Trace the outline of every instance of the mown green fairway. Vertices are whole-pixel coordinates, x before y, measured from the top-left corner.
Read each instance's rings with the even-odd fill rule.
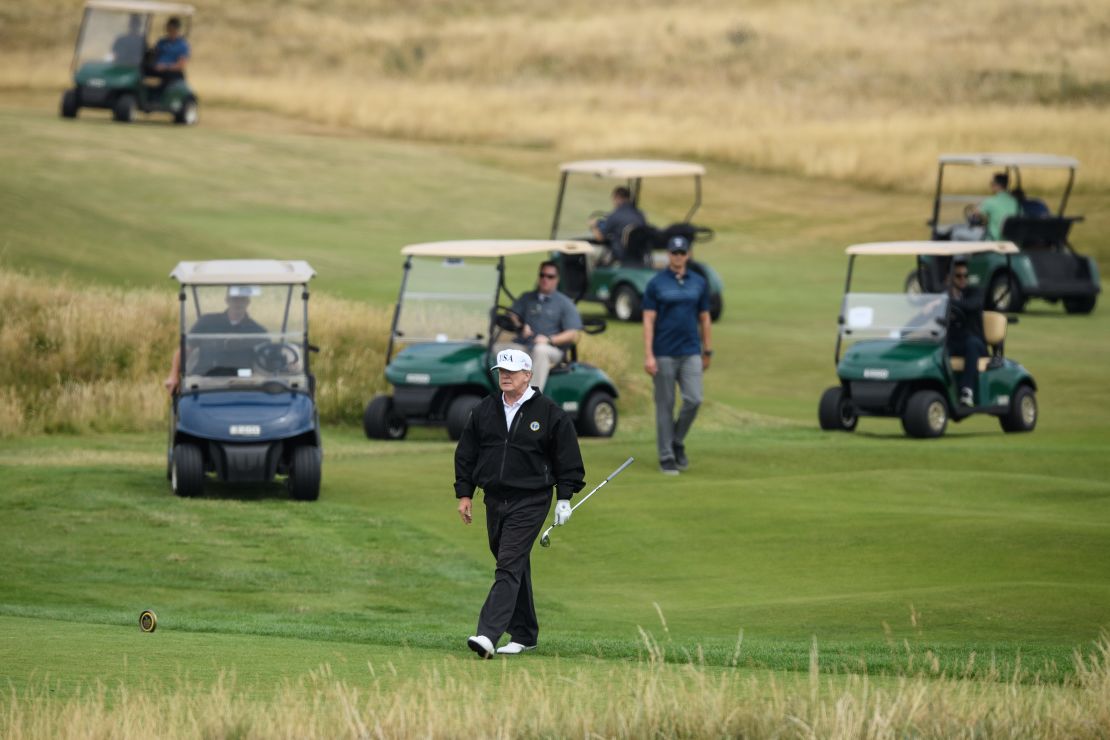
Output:
[[[701,651],[714,666],[738,662],[757,668],[806,669],[815,638],[826,668],[899,672],[932,650],[945,664],[985,672],[993,656],[1059,677],[1110,621],[1110,397],[1103,370],[1110,362],[1108,309],[1078,319],[1040,302],[1012,328],[1006,350],[1030,369],[1040,385],[1041,421],[1030,435],[1003,435],[992,418],[973,418],[934,442],[906,440],[897,421],[864,419],[855,435],[821,433],[815,421],[819,393],[833,381],[833,339],[847,243],[923,236],[927,197],[742,172],[711,164],[702,219],[719,233],[701,253],[726,280],[726,315],[714,328],[715,365],[707,377],[707,403],[689,442],[692,470],[675,481],[657,474],[645,392],[631,393],[616,439],[583,444],[591,487],[631,454],[639,461],[591,501],[534,559],[542,648],[519,662],[625,660],[643,656],[642,626],[682,662]],[[453,508],[451,444],[432,431],[402,443],[369,442],[355,429],[328,429],[323,494],[316,504],[291,504],[280,489],[215,489],[202,501],[174,500],[164,483],[164,435],[36,438],[0,441],[0,677],[22,688],[48,676],[68,690],[97,678],[131,682],[151,673],[211,680],[227,669],[263,687],[326,663],[352,680],[391,661],[402,677],[470,654],[464,647],[493,572],[481,527],[463,528]],[[396,293],[402,244],[432,238],[546,236],[558,157],[547,151],[456,149],[293,132],[242,115],[184,131],[158,123],[121,127],[100,120],[58,121],[49,107],[0,108],[0,265],[108,283],[172,287],[165,276],[179,259],[274,256],[308,258],[320,273],[317,290],[387,304]],[[1108,256],[1106,193],[1079,192],[1077,207],[1091,217],[1077,228],[1076,246]],[[639,327],[612,326],[608,337],[640,357]],[[160,615],[156,634],[140,635],[135,620],[145,607]],[[885,280],[900,280],[908,265],[884,266]]]

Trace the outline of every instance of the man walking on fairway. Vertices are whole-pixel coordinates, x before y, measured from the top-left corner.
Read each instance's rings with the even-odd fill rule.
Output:
[[[645,371],[653,377],[658,453],[661,473],[676,475],[689,466],[684,441],[703,398],[703,372],[708,369],[712,355],[710,334],[709,291],[707,281],[700,275],[688,270],[690,243],[684,236],[675,236],[668,241],[669,267],[654,276],[645,289],[643,303],[643,331],[645,350]],[[683,403],[676,421],[674,415],[676,382],[680,390]]]
[[[498,372],[501,394],[487,396],[474,408],[462,432],[455,453],[455,491],[461,520],[468,526],[472,521],[472,501],[476,488],[483,489],[489,547],[496,559],[495,579],[479,615],[477,634],[467,639],[468,647],[483,658],[491,658],[496,654],[518,654],[537,646],[539,627],[533,603],[529,553],[542,528],[551,503],[552,487],[556,489],[555,526],[566,524],[571,514],[570,498],[584,486],[584,468],[574,426],[561,407],[530,385],[533,364],[528,354],[516,349],[505,349],[497,353],[497,363],[491,370]],[[503,633],[509,632],[511,642],[500,648],[495,648]]]

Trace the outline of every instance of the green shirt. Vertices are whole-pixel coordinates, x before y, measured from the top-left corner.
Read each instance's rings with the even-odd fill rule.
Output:
[[[1008,218],[1019,213],[1019,205],[1017,201],[1009,192],[1000,191],[982,201],[978,206],[978,210],[986,218],[987,226],[987,239],[996,241],[1000,239],[1003,222]]]

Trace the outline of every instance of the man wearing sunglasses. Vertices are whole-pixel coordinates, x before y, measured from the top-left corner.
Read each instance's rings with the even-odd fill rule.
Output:
[[[535,290],[521,294],[510,308],[523,322],[515,339],[515,345],[528,353],[532,359],[532,385],[543,391],[551,367],[562,361],[565,348],[577,343],[579,331],[583,328],[582,319],[572,300],[558,291],[559,275],[558,265],[552,261],[545,261],[540,266]]]
[[[964,367],[959,376],[961,406],[975,406],[975,391],[978,387],[978,360],[987,354],[982,321],[983,301],[982,296],[976,288],[969,286],[969,272],[966,257],[956,257],[953,262],[948,290],[950,314],[947,336],[947,343],[950,354],[965,357]]]

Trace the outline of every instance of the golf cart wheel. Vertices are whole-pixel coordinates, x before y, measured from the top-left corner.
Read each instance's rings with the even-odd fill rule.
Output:
[[[921,282],[920,276],[918,270],[913,270],[908,275],[904,283],[904,289],[907,294],[912,295],[919,295],[925,292]]]
[[[407,424],[405,420],[394,413],[392,398],[387,395],[378,395],[371,400],[364,413],[363,420],[363,426],[366,436],[371,439],[399,440],[405,438],[407,431]]]
[[[639,320],[642,314],[641,303],[641,297],[634,288],[626,284],[621,284],[614,292],[611,303],[611,311],[616,318],[622,321],[630,322]]]
[[[1064,298],[1063,302],[1066,313],[1071,314],[1079,314],[1086,315],[1092,312],[1096,304],[1096,295],[1087,296],[1072,298]]]
[[[196,497],[202,495],[204,480],[204,464],[202,452],[198,446],[186,443],[175,445],[171,470],[171,489],[175,495],[185,498]]]
[[[447,429],[450,440],[456,441],[460,438],[473,409],[482,400],[477,395],[465,394],[454,398],[447,409]]]
[[[821,429],[828,431],[854,431],[858,422],[858,418],[851,401],[844,392],[843,386],[835,386],[827,389],[822,395],[819,405],[819,421]]]
[[[723,297],[720,293],[710,295],[710,315],[711,321],[717,322],[723,313]]]
[[[994,311],[1015,313],[1023,310],[1026,300],[1019,283],[1012,275],[1005,270],[1001,270],[992,277],[988,287],[987,298],[988,306]]]
[[[199,118],[199,110],[198,103],[195,97],[189,96],[183,102],[180,110],[174,114],[174,123],[181,125],[195,125]]]
[[[579,417],[579,424],[580,432],[583,436],[600,437],[612,437],[616,430],[618,422],[618,413],[613,397],[604,391],[597,391],[589,397]]]
[[[1038,407],[1034,391],[1028,385],[1021,385],[1012,397],[1010,405],[1007,411],[998,417],[1001,427],[1005,432],[1031,432],[1035,427],[1038,414]]]
[[[78,97],[76,89],[71,89],[64,92],[61,100],[60,115],[65,118],[77,118],[79,107]]]
[[[908,435],[918,438],[934,438],[942,436],[946,429],[949,418],[949,411],[947,403],[941,394],[932,390],[918,390],[909,399],[902,417],[902,424],[905,431]]]
[[[321,453],[319,448],[313,445],[301,445],[294,449],[292,457],[292,464],[287,483],[291,497],[297,500],[306,501],[314,501],[319,498],[321,475]]]
[[[115,102],[113,109],[113,119],[118,122],[128,123],[132,122],[135,118],[137,107],[137,102],[134,96],[130,94],[122,94]]]

